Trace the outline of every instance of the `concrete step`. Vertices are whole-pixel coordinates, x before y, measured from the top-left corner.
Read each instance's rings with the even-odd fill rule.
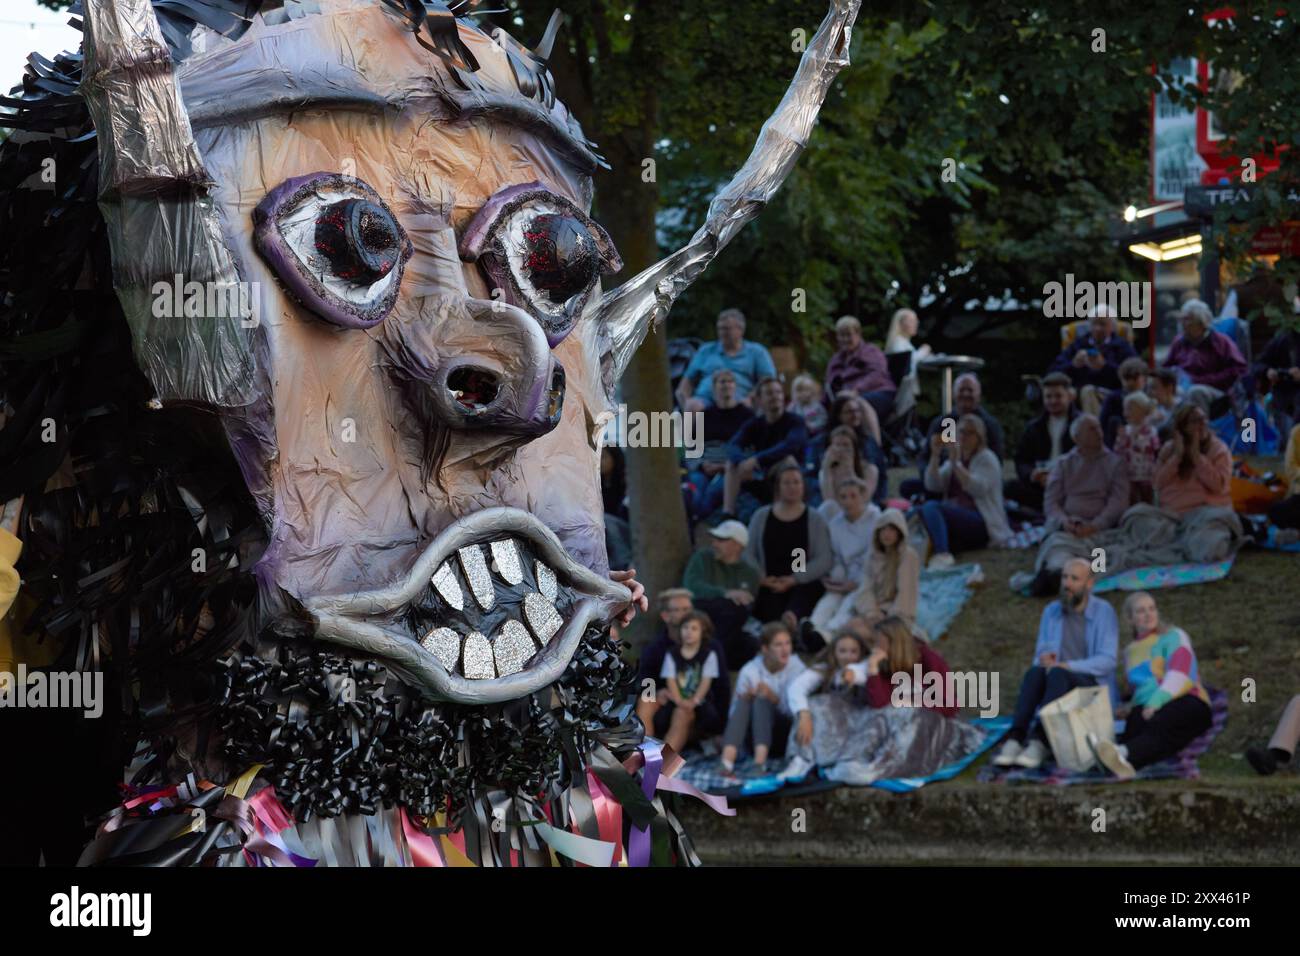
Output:
[[[934,784],[909,794],[895,794],[870,788],[847,788],[795,798],[770,797],[736,804],[737,817],[720,817],[692,799],[679,803],[681,816],[706,865],[842,864],[1182,864],[1259,865],[1300,863],[1300,779],[1290,776],[1250,782],[1162,781],[1070,787],[982,784],[972,780]]]

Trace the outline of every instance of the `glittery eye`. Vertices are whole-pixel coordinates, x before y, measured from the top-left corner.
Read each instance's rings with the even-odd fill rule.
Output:
[[[395,217],[371,187],[359,180],[338,174],[319,173],[287,180],[266,196],[254,212],[256,247],[292,295],[319,317],[348,328],[370,328],[389,314],[398,294],[404,266],[412,253],[411,243]]]
[[[553,347],[573,328],[601,275],[621,270],[622,261],[606,231],[566,199],[549,192],[539,182],[506,188],[492,197],[467,225],[460,244],[462,259],[478,263],[492,286],[502,290],[507,301],[530,312],[539,322]]]

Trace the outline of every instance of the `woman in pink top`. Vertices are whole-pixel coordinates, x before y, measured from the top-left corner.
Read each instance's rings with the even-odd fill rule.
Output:
[[[1211,433],[1206,413],[1198,406],[1186,403],[1175,412],[1171,439],[1160,449],[1154,476],[1158,506],[1182,514],[1204,506],[1231,507],[1230,485],[1232,464],[1231,453],[1225,444]]]

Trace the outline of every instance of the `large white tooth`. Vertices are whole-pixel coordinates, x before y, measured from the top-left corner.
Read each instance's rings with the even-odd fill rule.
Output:
[[[450,672],[454,673],[459,659],[461,643],[460,635],[449,628],[440,627],[429,632],[421,642],[421,646],[435,656],[446,668]]]
[[[463,595],[459,582],[449,562],[444,562],[437,570],[432,578],[432,584],[444,600],[456,610],[463,610],[464,606]]]
[[[539,560],[535,565],[536,578],[539,590],[549,601],[554,602],[559,594],[555,572]]]
[[[536,651],[536,644],[522,623],[514,620],[506,620],[492,644],[498,676],[503,677],[520,672]]]
[[[486,637],[478,631],[473,631],[465,639],[463,650],[463,672],[465,677],[469,679],[492,679],[496,676],[494,668],[492,648]]]
[[[557,610],[544,596],[535,592],[530,592],[524,598],[524,614],[529,626],[540,643],[544,645],[560,630],[564,622]]]
[[[509,585],[519,585],[523,579],[523,571],[518,551],[512,539],[504,539],[495,541],[490,544],[495,569]]]
[[[494,586],[482,552],[478,545],[470,545],[457,550],[461,566],[476,600],[483,610],[490,610],[495,602]]]

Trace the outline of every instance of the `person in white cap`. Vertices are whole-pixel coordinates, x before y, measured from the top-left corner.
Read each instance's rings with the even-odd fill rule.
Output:
[[[695,608],[707,612],[714,623],[716,639],[721,643],[730,666],[737,669],[754,656],[757,650],[755,639],[743,629],[749,617],[762,575],[758,569],[743,556],[749,540],[748,529],[740,521],[728,520],[709,530],[710,548],[693,553],[684,574],[683,587],[692,593]]]

